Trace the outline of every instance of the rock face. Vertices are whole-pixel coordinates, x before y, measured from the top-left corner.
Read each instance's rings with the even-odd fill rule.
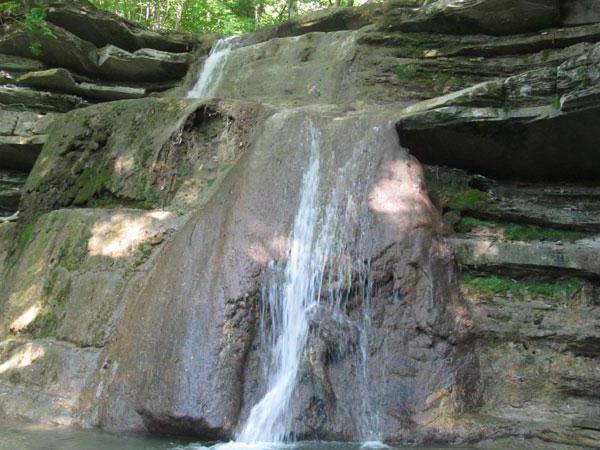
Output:
[[[336,236],[338,259],[323,270],[323,291],[343,298],[335,315],[325,296],[309,317],[309,334],[290,408],[290,428],[298,438],[357,441],[374,434],[393,443],[461,443],[500,448],[596,448],[599,444],[599,268],[600,191],[596,153],[600,25],[589,1],[480,1],[393,2],[331,11],[234,39],[211,99],[186,99],[181,95],[199,77],[195,70],[170,97],[135,98],[91,105],[68,112],[19,112],[5,106],[0,127],[5,152],[0,154],[0,213],[10,216],[21,194],[19,221],[0,221],[0,329],[0,417],[114,430],[188,434],[204,440],[229,439],[240,430],[266,389],[262,373],[265,291],[275,268],[285,264],[290,254],[291,235],[312,153],[319,155],[317,203],[344,224]],[[65,5],[48,15],[67,43],[60,69],[50,54],[41,63],[16,50],[0,62],[22,88],[94,102],[143,94],[166,76],[149,65],[127,66],[135,57],[180,64],[189,42],[180,36],[163,39],[99,12]],[[99,73],[101,54],[114,58],[113,81],[133,67],[150,74],[148,84],[115,84]],[[2,38],[3,49],[16,48],[17,32]],[[96,22],[111,30],[114,40],[100,30],[92,34]]]
[[[530,179],[596,179],[600,174],[600,164],[596,157],[596,136],[589,129],[599,116],[597,101],[598,95],[598,71],[600,60],[600,46],[596,45],[576,45],[571,50],[575,55],[555,67],[534,70],[500,80],[483,83],[449,95],[428,101],[410,108],[410,115],[399,123],[399,133],[403,144],[425,163],[448,165],[495,177]],[[578,146],[572,147],[572,133],[578,136]]]
[[[58,116],[48,113],[63,113],[95,103],[115,100],[141,98],[152,92],[163,91],[171,87],[187,72],[190,55],[194,52],[208,51],[207,43],[211,38],[197,38],[183,34],[165,36],[145,30],[110,13],[97,9],[87,2],[55,1],[39,3],[46,9],[46,26],[54,36],[43,34],[37,37],[28,30],[10,21],[3,25],[0,40],[0,115],[2,121],[0,136],[0,170],[15,170],[25,176],[32,167],[46,138],[45,133],[32,129],[26,132],[22,128],[12,133],[17,115],[28,116],[27,121],[39,120],[38,129],[47,128],[49,120]],[[40,44],[40,54],[32,51],[33,44]],[[16,194],[12,188],[8,197]]]
[[[525,2],[517,0],[435,0],[426,3],[414,16],[402,22],[398,27],[401,31],[416,32],[461,34],[478,34],[507,35],[549,28],[559,23],[560,15],[560,0],[534,0]]]

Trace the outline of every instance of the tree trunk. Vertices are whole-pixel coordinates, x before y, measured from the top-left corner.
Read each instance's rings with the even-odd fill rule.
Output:
[[[297,0],[287,0],[288,18],[289,19],[296,16],[298,12],[297,5]]]

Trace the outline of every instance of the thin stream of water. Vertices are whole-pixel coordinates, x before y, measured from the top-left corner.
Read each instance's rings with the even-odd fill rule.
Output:
[[[191,90],[187,94],[187,98],[207,98],[213,96],[220,84],[222,78],[225,65],[232,48],[232,43],[233,37],[220,39],[214,44],[208,57],[203,65],[197,81]]]
[[[359,437],[370,447],[385,447],[378,439],[378,415],[374,410],[369,390],[368,353],[368,331],[370,323],[370,291],[372,286],[368,274],[368,264],[357,272],[363,317],[351,319],[346,313],[345,309],[351,287],[356,280],[357,261],[365,262],[357,248],[355,232],[360,226],[360,206],[367,202],[353,197],[342,183],[349,177],[354,180],[361,171],[360,157],[365,154],[362,142],[357,143],[354,156],[340,169],[332,189],[325,194],[320,174],[321,138],[318,129],[309,121],[306,128],[306,142],[309,148],[309,161],[300,187],[300,200],[290,239],[290,254],[280,277],[282,268],[272,265],[273,279],[263,290],[261,324],[261,344],[266,353],[263,370],[266,387],[265,394],[253,408],[235,444],[256,445],[262,443],[280,443],[288,441],[294,436],[291,426],[293,408],[291,404],[298,381],[303,355],[309,339],[311,320],[320,308],[341,329],[348,329],[357,333],[359,352],[354,356],[356,372],[354,377],[358,385],[353,417]]]
[[[303,352],[308,338],[309,326],[308,313],[317,305],[322,283],[321,275],[328,250],[327,245],[329,239],[317,239],[319,172],[319,133],[311,123],[308,128],[310,152],[310,162],[302,182],[300,202],[294,224],[289,258],[285,270],[285,280],[282,287],[275,283],[268,289],[266,298],[262,300],[268,304],[271,321],[271,335],[268,340],[274,345],[271,351],[273,359],[267,370],[268,388],[266,394],[252,409],[249,417],[242,431],[238,437],[238,441],[250,444],[262,442],[282,442],[288,437],[290,401],[295,387]],[[325,228],[320,234],[328,234]]]

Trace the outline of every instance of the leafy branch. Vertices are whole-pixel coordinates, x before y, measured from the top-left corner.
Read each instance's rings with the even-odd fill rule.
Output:
[[[41,7],[34,7],[29,9],[22,1],[11,0],[11,1],[0,3],[0,25],[5,26],[9,24],[14,24],[25,27],[32,39],[29,49],[34,56],[39,56],[42,52],[42,45],[41,41],[44,36],[56,38],[52,30],[46,23],[46,10]]]

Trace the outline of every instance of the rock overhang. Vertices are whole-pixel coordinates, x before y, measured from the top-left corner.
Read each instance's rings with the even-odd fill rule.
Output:
[[[558,111],[552,106],[508,111],[498,108],[445,107],[402,119],[397,124],[401,145],[407,148],[423,163],[454,167],[496,178],[534,180],[598,180],[600,176],[600,163],[598,159],[598,140],[593,130],[600,119],[600,104],[588,108],[566,113]]]

